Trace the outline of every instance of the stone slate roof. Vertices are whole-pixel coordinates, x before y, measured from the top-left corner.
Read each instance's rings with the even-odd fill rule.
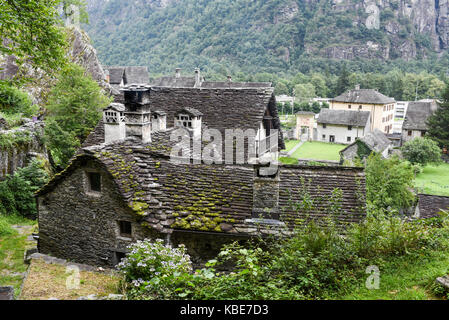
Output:
[[[257,232],[251,221],[254,207],[254,184],[257,180],[254,168],[249,165],[178,164],[171,162],[168,156],[152,149],[152,144],[139,145],[129,141],[123,143],[91,147],[83,149],[63,172],[55,176],[37,195],[42,196],[50,192],[66,177],[90,160],[94,160],[103,166],[113,180],[126,204],[140,217],[142,225],[160,232],[169,233],[175,229],[220,232],[245,235]],[[334,190],[339,187],[342,191],[341,204],[343,211],[339,217],[341,223],[357,221],[364,217],[364,200],[359,197],[359,192],[364,195],[364,170],[359,168],[328,167],[281,166],[279,188],[280,219],[290,231],[295,227],[298,218],[321,218],[330,214],[329,201]],[[314,204],[314,210],[297,209],[293,204],[309,197]]]
[[[149,82],[149,76],[148,69],[147,67],[137,66],[129,66],[125,68],[125,74],[124,76],[125,84],[148,84]]]
[[[125,85],[130,84],[149,84],[149,75],[147,67],[139,66],[129,66],[125,67],[119,66],[109,66],[104,69],[109,71],[109,81],[111,85],[117,86],[121,84],[122,79]]]
[[[325,109],[327,108],[321,110],[317,122],[323,124],[346,125],[350,125],[359,127],[363,127],[366,125],[370,115],[370,111],[361,111],[341,110]]]
[[[380,104],[386,104],[395,102],[394,98],[388,97],[373,89],[361,89],[357,90],[350,90],[330,100],[331,101],[338,102],[357,103]]]
[[[435,111],[435,107],[433,106],[431,102],[409,102],[408,107],[403,125],[403,130],[427,130],[427,126],[426,122],[429,116]]]
[[[203,81],[201,85],[202,88],[267,88],[272,87],[272,83],[270,82],[236,82],[230,81],[232,82],[224,81]]]
[[[299,111],[297,112],[296,113],[296,114],[301,115],[315,115],[315,113],[310,111]]]
[[[125,67],[105,67],[105,69],[109,71],[109,76],[110,80],[109,81],[111,85],[120,85],[124,77],[124,75]]]
[[[442,210],[449,210],[449,197],[423,194],[418,194],[419,199],[418,203],[420,215],[421,218],[429,218],[433,217],[438,216],[438,213]]]
[[[156,79],[151,82],[150,83],[151,86],[160,87],[186,88],[193,88],[195,84],[195,77],[190,77],[182,76],[178,77],[174,76],[165,76]]]
[[[179,114],[180,113],[186,113],[194,117],[198,117],[203,115],[203,113],[194,108],[186,107],[176,112]]]
[[[360,140],[373,151],[381,153],[391,145],[391,141],[383,132],[376,128],[371,132],[367,133],[364,137],[360,138]]]
[[[193,108],[203,114],[202,119],[202,127],[216,129],[222,132],[223,136],[226,129],[240,129],[244,130],[251,129],[257,131],[263,119],[267,105],[273,118],[278,119],[276,104],[273,92],[274,88],[221,89],[185,88],[169,88],[149,87],[150,95],[150,105],[154,105],[156,110],[163,111],[167,114],[167,128],[172,127],[177,113],[185,108]],[[101,121],[96,128],[89,136],[82,146],[89,146],[104,143],[104,129]],[[274,122],[274,129],[280,129],[280,120]],[[284,148],[284,141],[280,136],[279,147]]]

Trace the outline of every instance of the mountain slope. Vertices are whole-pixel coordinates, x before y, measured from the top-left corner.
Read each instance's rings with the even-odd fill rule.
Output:
[[[364,1],[342,0],[135,0],[87,0],[91,24],[86,28],[94,43],[104,64],[147,65],[152,72],[171,72],[175,66],[192,69],[198,66],[203,69],[223,73],[227,71],[260,72],[274,72],[298,70],[304,66],[318,60],[337,59],[357,60],[364,59],[386,61],[397,59],[412,60],[446,52],[449,46],[448,0],[370,0]]]

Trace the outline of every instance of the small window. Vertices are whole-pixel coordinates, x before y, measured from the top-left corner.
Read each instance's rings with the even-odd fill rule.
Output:
[[[89,182],[89,191],[94,192],[101,192],[101,174],[97,172],[88,172],[87,174]]]
[[[323,141],[324,140],[326,139],[326,135],[323,134],[322,137]]]
[[[362,109],[362,105],[360,105],[359,108],[360,111]]]
[[[351,142],[351,137],[347,137],[347,142]]]
[[[352,126],[348,126],[348,130],[351,131],[352,130]]]
[[[191,116],[183,114],[179,114],[181,115],[178,115],[177,122],[178,126],[181,126],[187,128],[192,128],[192,122],[193,120]]]
[[[408,132],[408,136],[411,136],[412,135],[412,131],[410,129]]]
[[[127,221],[119,221],[120,236],[125,237],[131,237],[132,233],[132,229],[131,222]]]
[[[351,105],[348,105],[348,109],[351,109]]]
[[[326,127],[326,124],[323,124],[323,129],[327,128]]]

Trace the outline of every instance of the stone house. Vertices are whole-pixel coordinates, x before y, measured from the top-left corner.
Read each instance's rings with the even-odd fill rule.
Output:
[[[296,113],[296,122],[295,137],[297,140],[306,141],[310,141],[314,139],[315,117],[315,113],[306,111],[300,111]]]
[[[438,106],[436,102],[425,102],[420,101],[416,102],[409,102],[405,119],[403,124],[402,131],[402,144],[403,144],[417,137],[424,137],[428,129],[427,124],[427,120],[436,110]]]
[[[370,112],[366,111],[337,110],[333,109],[321,109],[320,113],[317,120],[317,141],[346,144],[350,144],[356,140],[356,138],[360,138],[370,131]]]
[[[394,112],[395,100],[382,94],[376,90],[372,89],[360,89],[360,86],[356,86],[355,90],[350,90],[330,100],[330,109],[338,110],[367,111],[371,112],[370,123],[370,131],[372,131],[376,128],[387,134],[393,132]]]
[[[445,196],[440,196],[424,194],[418,194],[418,204],[415,210],[415,217],[420,218],[429,218],[437,216],[440,211],[443,210],[449,211],[449,197]]]
[[[268,171],[261,162],[208,163],[202,160],[196,152],[173,156],[173,150],[179,142],[169,138],[177,127],[185,127],[186,136],[192,136],[188,123],[178,117],[189,108],[193,116],[201,117],[201,131],[211,127],[223,132],[227,129],[277,130],[279,125],[273,88],[229,89],[142,87],[126,89],[124,93],[124,106],[115,105],[106,109],[102,120],[66,169],[57,175],[37,194],[39,229],[38,250],[43,253],[81,263],[112,267],[123,258],[130,243],[137,240],[162,238],[171,245],[185,244],[196,266],[213,257],[224,243],[259,235],[288,235],[304,219],[319,219],[331,213],[331,203],[342,209],[335,213],[340,224],[358,221],[365,216],[363,195],[365,191],[365,179],[363,170],[358,168],[279,165]],[[166,124],[164,129],[152,127],[152,113],[165,116]],[[314,203],[308,210],[299,205],[305,199]],[[107,133],[114,129],[118,131],[111,140]],[[281,136],[277,148],[284,148]],[[125,130],[120,128],[119,122],[124,122]],[[189,139],[187,148],[191,147]]]
[[[373,132],[368,132],[364,137],[358,138],[352,143],[341,151],[340,150],[341,162],[345,160],[353,160],[356,158],[362,159],[368,156],[373,152],[380,153],[382,157],[387,158],[393,146],[391,140],[381,131],[376,128]]]
[[[149,77],[148,68],[143,66],[129,66],[125,67],[119,66],[104,66],[105,71],[107,80],[114,89],[119,90],[127,85],[136,84],[149,84]]]

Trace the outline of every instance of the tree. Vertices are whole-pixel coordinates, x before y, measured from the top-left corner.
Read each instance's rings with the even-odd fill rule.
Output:
[[[350,86],[350,74],[347,70],[346,65],[343,65],[343,67],[339,77],[337,81],[336,90],[336,94],[339,95],[345,92]]]
[[[449,147],[449,84],[447,84],[442,96],[442,101],[439,105],[439,107],[433,115],[429,117],[427,122],[428,126],[428,134],[430,138],[438,143],[441,148],[445,147]]]
[[[45,70],[53,70],[57,67],[63,65],[66,60],[64,53],[65,39],[62,31],[60,27],[60,20],[56,9],[61,0],[8,0],[4,1],[0,1],[0,33],[2,40],[0,43],[0,53],[15,56],[19,65],[25,61],[29,61],[35,67],[39,67]]]
[[[298,84],[294,87],[294,91],[295,97],[298,101],[309,101],[310,99],[315,97],[315,88],[312,83],[308,83],[306,84]]]
[[[381,155],[377,153],[372,153],[367,159],[365,172],[366,174],[366,191],[367,203],[376,209],[381,210],[395,209],[398,210],[410,207],[414,200],[414,195],[410,190],[413,188],[414,174],[412,166],[408,163],[400,160],[398,156],[394,156],[388,159],[382,159]]]
[[[402,149],[402,153],[404,158],[414,165],[417,164],[424,166],[428,164],[439,164],[441,161],[441,151],[437,143],[435,141],[425,138],[419,137],[405,143]]]
[[[48,113],[46,120],[45,136],[49,145],[51,153],[54,157],[57,164],[65,166],[76,148],[81,144],[97,124],[101,116],[102,109],[110,103],[111,99],[105,96],[99,86],[83,68],[70,62],[60,73],[58,81],[51,91],[48,98],[48,102],[46,106]]]

